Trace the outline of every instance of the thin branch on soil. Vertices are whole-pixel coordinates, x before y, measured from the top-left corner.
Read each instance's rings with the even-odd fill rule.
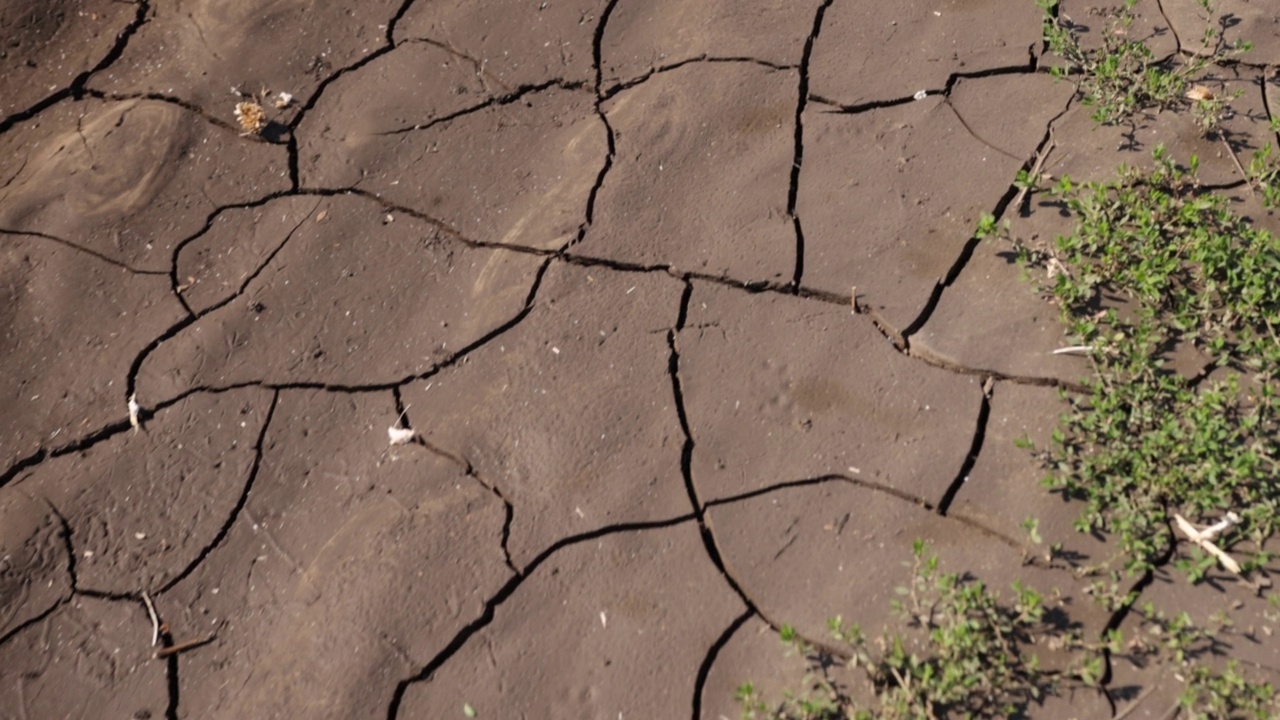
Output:
[[[1076,346],[1072,346],[1064,347],[1053,350],[1051,354],[1058,355],[1067,354],[1086,353],[1092,351],[1093,347],[1089,345],[1078,345]]]
[[[1055,146],[1055,142],[1052,124],[1048,129],[1048,138],[1043,148],[1038,152],[1035,160],[1027,176],[1033,180],[1039,175],[1048,156]],[[1020,188],[1011,205],[1015,212],[1020,212],[1022,206],[1027,195],[1031,188],[1030,184]]]
[[[1198,529],[1178,513],[1174,513],[1173,518],[1176,524],[1186,537],[1201,548],[1218,559],[1225,568],[1238,576],[1242,575],[1241,565],[1211,541],[1240,519],[1233,513],[1229,513],[1223,521],[1203,530]]]
[[[1225,136],[1219,133],[1220,140],[1226,148],[1231,159],[1252,192],[1256,194],[1258,190],[1257,186],[1243,167],[1236,153],[1227,140]]]
[[[162,648],[155,653],[154,658],[161,659],[192,649],[202,646],[211,642],[216,639],[216,634],[212,634],[203,638],[189,641]]]
[[[158,644],[160,635],[160,622],[152,600],[147,592],[143,591],[142,596],[153,626],[153,631],[152,646],[154,647]]]

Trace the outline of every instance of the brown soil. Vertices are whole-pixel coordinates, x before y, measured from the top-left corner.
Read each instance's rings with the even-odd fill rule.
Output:
[[[1231,154],[1178,114],[1147,115],[1130,127],[1100,129],[1042,60],[1040,11],[1030,2],[861,3],[842,0],[387,2],[18,2],[0,8],[0,627],[0,718],[126,717],[141,718],[728,718],[741,681],[778,692],[805,670],[777,641],[784,622],[818,639],[832,615],[880,628],[915,538],[927,539],[949,569],[1003,588],[1017,579],[1063,593],[1075,627],[1092,637],[1119,620],[1089,602],[1071,566],[1114,561],[1107,540],[1071,532],[1078,508],[1043,492],[1037,465],[1013,440],[1048,438],[1060,409],[1056,393],[1090,371],[1079,357],[1052,354],[1063,342],[1055,313],[1022,278],[1007,251],[972,239],[979,215],[992,211],[1027,236],[1063,231],[1059,206],[1035,193],[1013,207],[1015,175],[1042,154],[1051,175],[1103,179],[1121,161],[1142,165],[1160,140],[1179,158],[1197,152],[1207,183],[1240,184]],[[1233,604],[1240,617],[1222,652],[1280,673],[1270,610],[1225,576],[1189,591],[1161,573],[1144,592],[1203,618]],[[1171,673],[1136,652],[1114,658],[1106,688],[1031,708],[1033,717],[1102,717],[1131,706],[1160,713],[1180,690]],[[1204,80],[1221,92],[1244,91],[1227,126],[1241,156],[1267,141],[1277,90],[1260,65],[1242,64]],[[1157,52],[1192,49],[1203,28],[1193,0],[1138,4]],[[1257,63],[1280,62],[1274,13],[1246,0],[1223,1],[1237,19],[1226,33],[1259,42]],[[1053,563],[1036,560],[1020,524],[1032,515],[1065,552]],[[260,135],[243,135],[231,110],[252,95],[271,119]],[[162,619],[159,645],[200,644],[157,660],[148,602]],[[389,446],[388,427],[413,429],[412,442]],[[1063,0],[1064,10],[1086,19],[1093,3]]]

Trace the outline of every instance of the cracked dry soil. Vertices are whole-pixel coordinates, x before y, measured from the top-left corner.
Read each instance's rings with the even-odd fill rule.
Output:
[[[1124,620],[1097,609],[1068,567],[1023,563],[1022,519],[1031,516],[1082,565],[1109,557],[1104,541],[1070,532],[1077,509],[1041,491],[1037,466],[1011,440],[1048,437],[1059,409],[1055,392],[1088,372],[1078,359],[1050,354],[1061,340],[1054,310],[1035,297],[1004,254],[971,238],[983,211],[1050,234],[1062,218],[1039,198],[1013,208],[1015,175],[1047,152],[1046,172],[1101,179],[1121,160],[1141,164],[1157,128],[1226,188],[1242,184],[1226,157],[1174,117],[1148,117],[1128,134],[1087,125],[1088,112],[1043,67],[1040,12],[1031,1],[667,0],[380,0],[358,3],[15,0],[0,10],[0,651],[0,718],[451,718],[733,718],[738,682],[776,689],[800,671],[776,641],[783,622],[819,639],[830,615],[882,627],[913,538],[927,538],[947,566],[1003,588],[1015,579],[1063,592],[1075,625],[1092,637]],[[1114,657],[1105,688],[1037,706],[1035,717],[1105,717],[1129,707],[1156,715],[1177,692],[1166,670]],[[1238,64],[1230,81],[1245,91],[1231,126],[1246,148],[1265,142],[1274,86],[1260,66]],[[292,93],[260,138],[242,136],[234,123],[232,91]],[[1255,2],[1234,7],[1264,63],[1280,60],[1270,19]],[[1197,35],[1194,12],[1141,5],[1163,42]],[[160,644],[208,643],[155,660],[148,601],[163,620]],[[1222,578],[1193,601],[1212,608],[1240,590]],[[1259,668],[1280,667],[1273,646],[1247,648]],[[388,426],[414,429],[417,442],[389,448]],[[131,428],[129,398],[136,397],[142,430]]]

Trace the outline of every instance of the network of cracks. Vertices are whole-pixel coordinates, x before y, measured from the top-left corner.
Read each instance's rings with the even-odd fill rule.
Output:
[[[1061,592],[1073,626],[1094,637],[1129,620],[1093,605],[1069,567],[1110,556],[1104,539],[1070,532],[1078,508],[1038,488],[1039,468],[1012,440],[1050,436],[1059,397],[1088,371],[1079,359],[1050,352],[1063,341],[1052,310],[1021,280],[1007,253],[972,237],[979,215],[990,212],[1027,234],[1050,234],[1068,222],[1050,201],[1013,186],[1019,169],[1104,178],[1120,152],[1140,164],[1160,137],[1201,158],[1206,181],[1227,191],[1245,186],[1228,153],[1171,115],[1101,130],[1045,64],[1039,9],[967,2],[921,8],[816,0],[806,3],[507,2],[499,9],[414,0],[322,9],[282,1],[226,7],[144,1],[19,6],[27,37],[0,125],[0,235],[4,235],[3,473],[0,477],[0,705],[19,716],[433,717],[466,711],[484,717],[731,717],[737,682],[797,676],[776,638],[783,623],[818,641],[831,614],[883,628],[913,539],[926,538],[947,565],[1001,587],[1016,579]],[[1203,81],[1244,90],[1228,123],[1242,152],[1267,140],[1273,84],[1260,66],[1239,63]],[[1110,714],[1157,688],[1160,670],[1113,657],[1102,692],[1041,707],[1042,716]],[[244,136],[230,111],[238,100],[289,94],[260,136]],[[1057,563],[1029,558],[1020,525],[1030,515],[1068,550]],[[1176,52],[1180,15],[1145,2],[1154,43]],[[1234,654],[1271,668],[1265,644],[1241,641]],[[1150,597],[1176,591],[1160,572],[1136,581]]]

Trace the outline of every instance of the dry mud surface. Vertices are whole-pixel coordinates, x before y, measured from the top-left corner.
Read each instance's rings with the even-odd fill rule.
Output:
[[[1086,634],[1118,621],[1095,608],[1068,567],[1024,565],[1022,519],[1031,516],[1081,564],[1108,558],[1105,542],[1070,531],[1078,509],[1040,490],[1038,467],[1012,440],[1048,437],[1060,408],[1056,390],[1089,372],[1081,359],[1051,353],[1063,341],[1054,309],[1035,296],[1001,248],[972,239],[982,212],[1009,219],[1026,235],[1064,229],[1057,208],[1034,196],[1013,208],[1015,175],[1044,153],[1046,172],[1101,180],[1120,162],[1144,163],[1157,136],[1178,156],[1199,152],[1207,181],[1229,186],[1242,180],[1220,146],[1205,145],[1185,116],[1144,116],[1134,128],[1100,128],[1043,65],[1040,12],[1031,1],[861,2],[837,0],[374,2],[17,0],[0,8],[0,549],[0,718],[450,718],[734,718],[738,682],[776,689],[799,672],[776,637],[783,622],[814,638],[837,612],[871,630],[885,623],[913,538],[926,538],[948,568],[1005,588],[1015,579],[1063,592]],[[1178,691],[1169,671],[1116,656],[1106,689],[1031,708],[1035,717],[1159,716]],[[1240,64],[1220,82],[1244,91],[1230,124],[1244,151],[1265,142],[1274,84],[1259,66]],[[1275,20],[1263,3],[1238,0],[1229,32],[1258,41],[1257,63],[1280,63]],[[231,90],[293,94],[259,138],[240,135]],[[1143,15],[1165,53],[1202,31],[1190,1]],[[1181,598],[1201,618],[1243,593],[1226,577]],[[163,643],[210,642],[155,660],[146,596],[164,621]],[[1275,646],[1240,639],[1237,655],[1262,668],[1280,668]],[[390,426],[416,431],[414,443],[388,446]],[[1159,576],[1147,592],[1178,596],[1176,583]],[[1082,18],[1090,3],[1063,1]]]

